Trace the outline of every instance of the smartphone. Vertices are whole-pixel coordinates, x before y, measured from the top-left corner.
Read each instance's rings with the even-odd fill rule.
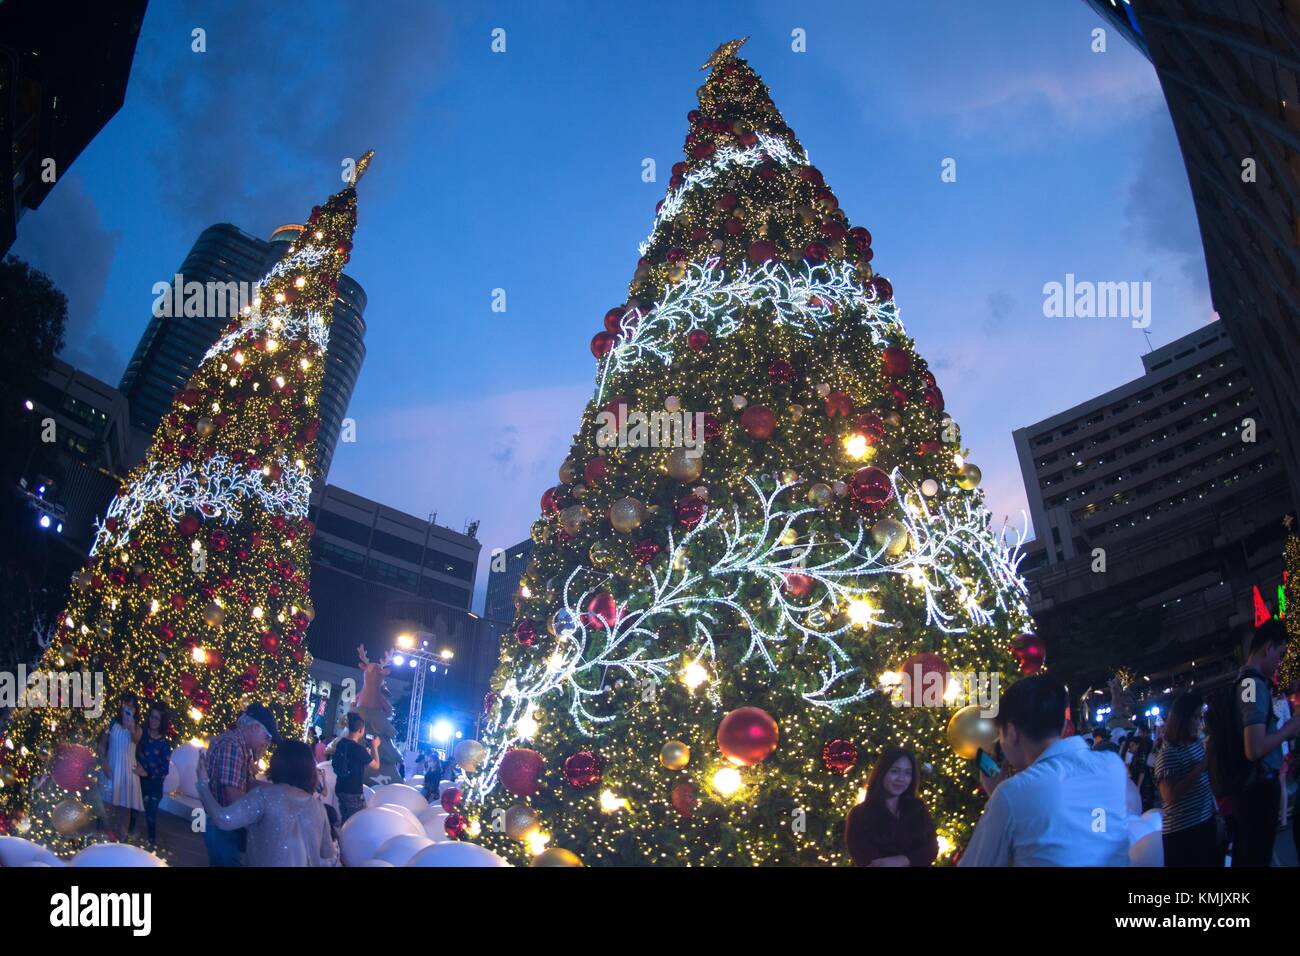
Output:
[[[976,755],[976,762],[981,772],[986,776],[991,778],[1000,775],[1000,767],[996,761],[987,753],[979,748]]]

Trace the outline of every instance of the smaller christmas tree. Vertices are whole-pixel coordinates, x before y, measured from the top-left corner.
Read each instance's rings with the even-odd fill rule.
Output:
[[[256,296],[211,348],[158,427],[146,460],[129,475],[101,521],[87,565],[74,577],[71,596],[38,669],[42,674],[89,677],[96,682],[97,707],[48,698],[15,711],[0,738],[0,832],[18,832],[62,852],[74,849],[89,836],[100,769],[96,746],[125,695],[166,705],[179,741],[223,732],[253,700],[270,706],[283,732],[305,720],[306,630],[314,614],[311,602],[308,503],[316,465],[320,391],[339,276],[350,254],[356,221],[356,184],[372,158],[369,152],[357,161],[348,185],[310,213],[300,238],[258,284]]]
[[[1294,515],[1288,514],[1284,520],[1288,533],[1285,544],[1283,604],[1278,610],[1282,616],[1287,632],[1291,638],[1278,676],[1279,686],[1284,694],[1289,692],[1300,676],[1300,638],[1300,593],[1300,536],[1297,531]]]

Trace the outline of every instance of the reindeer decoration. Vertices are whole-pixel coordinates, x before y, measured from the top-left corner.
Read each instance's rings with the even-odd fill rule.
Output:
[[[379,662],[370,662],[364,643],[358,646],[359,663],[363,674],[363,685],[352,709],[366,721],[366,734],[380,738],[379,756],[381,766],[375,771],[368,771],[366,782],[376,786],[399,780],[398,767],[400,756],[394,744],[396,730],[392,722],[394,712],[384,679],[390,672],[389,666],[395,653],[391,648]]]

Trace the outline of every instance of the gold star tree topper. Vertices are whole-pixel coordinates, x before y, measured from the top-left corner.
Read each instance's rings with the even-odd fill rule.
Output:
[[[709,70],[733,58],[740,47],[744,45],[750,37],[746,36],[739,39],[728,41],[720,45],[700,68],[702,70]]]

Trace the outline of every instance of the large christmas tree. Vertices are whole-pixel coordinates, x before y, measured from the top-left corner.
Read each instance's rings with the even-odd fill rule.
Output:
[[[591,347],[598,360],[595,393],[532,533],[536,547],[517,594],[518,614],[487,701],[485,755],[463,746],[462,765],[472,769],[463,831],[520,862],[549,844],[546,861],[601,863],[741,864],[846,862],[840,831],[878,751],[889,742],[914,747],[925,769],[920,791],[936,817],[945,854],[966,839],[982,804],[970,758],[976,738],[988,743],[988,718],[965,710],[947,740],[945,729],[976,684],[962,674],[1010,679],[1014,636],[1030,624],[1016,551],[993,529],[940,389],[900,323],[890,281],[874,272],[871,234],[852,225],[750,66],[736,55],[740,40],[715,52],[677,165],[632,278],[628,301],[610,310]],[[691,447],[697,421],[703,444]]]
[[[94,795],[93,748],[125,692],[135,693],[143,706],[154,700],[166,703],[180,741],[224,731],[250,701],[269,704],[283,733],[305,718],[304,684],[310,661],[304,637],[311,618],[308,500],[317,459],[318,405],[338,278],[349,257],[356,220],[355,184],[371,159],[368,153],[357,162],[349,185],[311,212],[297,241],[256,287],[254,298],[224,330],[156,430],[148,456],[125,480],[99,526],[88,562],[76,578],[64,616],[38,667],[45,673],[103,674],[103,713],[97,715],[78,701],[16,710],[0,738],[0,827],[68,850],[83,836]]]

